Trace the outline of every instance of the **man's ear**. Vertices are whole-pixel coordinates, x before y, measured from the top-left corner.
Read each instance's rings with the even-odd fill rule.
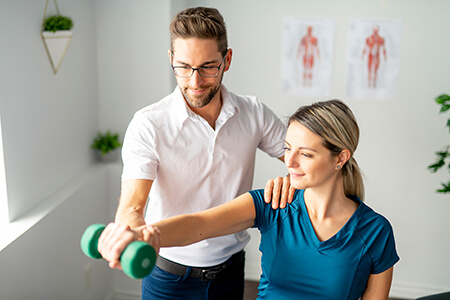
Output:
[[[228,71],[231,65],[232,55],[232,49],[230,49],[232,48],[228,49],[225,60],[225,64],[224,71]]]

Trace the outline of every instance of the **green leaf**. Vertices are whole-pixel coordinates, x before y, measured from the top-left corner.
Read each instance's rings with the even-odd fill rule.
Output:
[[[442,104],[442,106],[440,110],[440,114],[441,113],[445,112],[450,109],[450,104]]]
[[[119,147],[122,145],[119,140],[119,134],[113,134],[112,135],[110,131],[108,131],[104,134],[98,132],[97,136],[94,140],[91,146],[91,148],[101,151],[102,155],[103,155],[114,149]]]
[[[437,192],[442,193],[450,193],[450,180],[449,182],[445,184],[446,183],[441,183],[442,187],[442,189],[438,189]]]
[[[55,15],[49,17],[44,20],[43,25],[43,30],[46,31],[50,31],[54,32],[60,30],[70,30],[73,26],[73,22],[71,18],[70,17]]]
[[[447,94],[443,94],[435,98],[435,101],[439,104],[444,104],[446,102],[450,101],[450,96]]]
[[[445,161],[442,159],[439,160],[433,164],[428,166],[428,170],[429,169],[434,173],[443,166],[445,165]]]

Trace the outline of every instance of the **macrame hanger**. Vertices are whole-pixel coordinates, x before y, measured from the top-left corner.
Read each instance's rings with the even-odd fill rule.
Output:
[[[46,2],[45,7],[43,20],[45,21],[47,13],[48,4],[49,0],[46,0]],[[57,13],[60,16],[61,15],[57,4],[56,0],[53,0]]]

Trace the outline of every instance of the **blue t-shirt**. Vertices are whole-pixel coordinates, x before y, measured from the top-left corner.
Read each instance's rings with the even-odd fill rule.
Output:
[[[280,300],[309,299],[358,299],[365,291],[369,275],[381,273],[393,266],[399,259],[396,250],[392,227],[387,219],[373,211],[356,197],[352,198],[359,206],[347,223],[332,238],[321,242],[316,235],[308,215],[304,200],[304,190],[297,191],[291,204],[283,209],[272,209],[270,204],[264,203],[264,190],[250,191],[254,201],[256,214],[254,227],[258,228],[261,233],[261,240],[260,244],[262,272],[259,287],[259,299],[275,299]]]

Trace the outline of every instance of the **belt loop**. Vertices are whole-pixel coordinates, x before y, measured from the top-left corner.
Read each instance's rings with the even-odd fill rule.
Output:
[[[183,281],[187,280],[190,276],[192,269],[192,267],[187,267],[186,272],[183,278]]]

